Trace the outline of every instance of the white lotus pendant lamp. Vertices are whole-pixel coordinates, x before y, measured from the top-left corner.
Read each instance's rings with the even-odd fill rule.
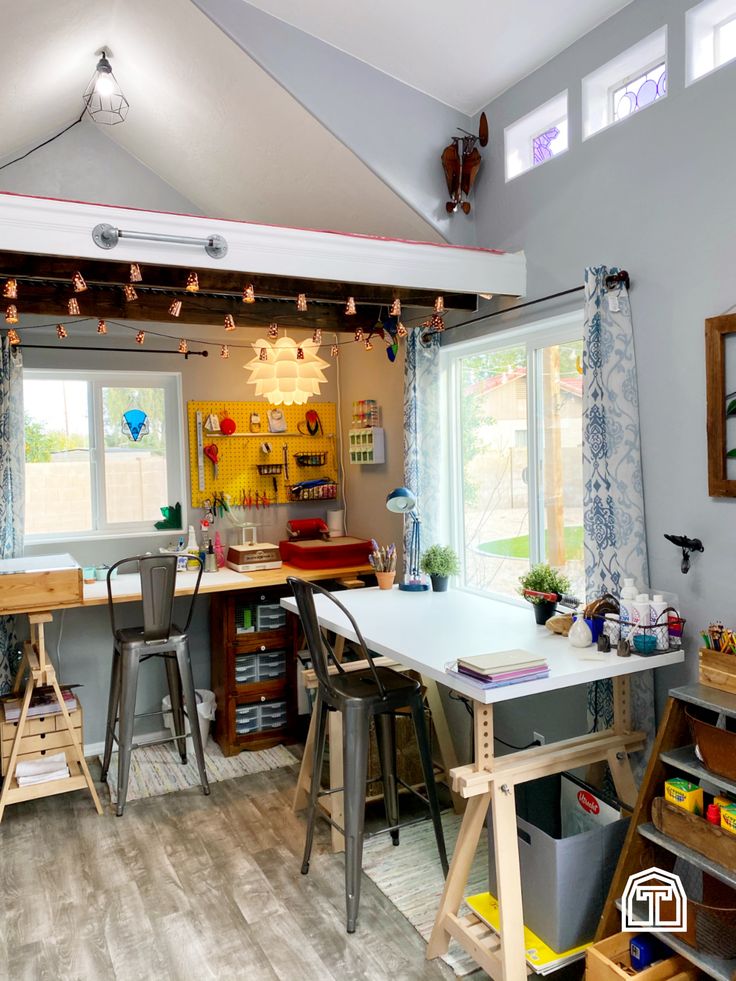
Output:
[[[274,341],[262,337],[253,343],[254,358],[244,366],[250,373],[248,383],[255,386],[257,395],[264,396],[271,404],[304,404],[310,397],[319,395],[321,385],[327,381],[323,371],[329,364],[318,356],[319,346],[311,339],[305,339],[298,344],[290,337],[283,336]]]

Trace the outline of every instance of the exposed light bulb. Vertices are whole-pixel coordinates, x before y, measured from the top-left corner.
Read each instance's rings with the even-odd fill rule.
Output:
[[[354,335],[354,339],[357,343],[363,340],[363,331],[361,327],[357,327],[355,331]]]
[[[3,290],[3,297],[6,299],[17,299],[18,295],[18,290],[17,281],[11,278],[6,281]]]
[[[189,292],[199,292],[199,285],[198,274],[194,271],[190,271],[187,277],[186,285],[185,289]]]
[[[493,299],[494,294],[490,293],[480,293],[479,295],[482,299],[489,300]]]
[[[270,322],[268,330],[268,336],[270,339],[274,339],[278,338],[279,332],[279,328],[277,322]]]
[[[188,354],[189,350],[188,344],[186,339],[183,338],[179,340],[178,351],[181,354]]]
[[[300,292],[297,297],[296,304],[297,310],[300,312],[306,312],[308,308],[307,299],[306,294]]]
[[[230,355],[229,354],[229,349],[227,345],[223,344],[221,347],[220,356],[223,359],[228,359]]]
[[[63,324],[57,324],[56,328],[57,338],[61,340],[68,338],[68,332]]]
[[[138,330],[135,340],[138,345],[143,345],[145,340],[145,332],[142,330]]]
[[[346,316],[356,315],[356,307],[354,297],[351,296],[347,299],[345,311],[344,312]]]
[[[395,298],[392,302],[390,307],[389,314],[392,317],[401,317],[401,302],[399,298]]]
[[[129,284],[125,284],[123,287],[124,296],[126,301],[134,301],[138,299],[138,295],[133,285]]]
[[[243,290],[243,294],[242,298],[244,303],[255,303],[255,293],[254,288],[252,284],[247,284]]]
[[[68,312],[70,316],[76,316],[80,315],[80,309],[78,301],[74,298],[70,298],[68,301]]]
[[[400,337],[406,337],[408,332],[403,322],[399,321],[397,327],[397,335]]]
[[[268,353],[266,348],[262,347],[259,351],[259,361],[268,361]]]
[[[97,327],[97,333],[102,335],[107,334],[107,327],[105,319],[99,319]]]
[[[87,290],[87,285],[80,271],[74,273],[72,280],[72,284],[75,292],[79,293]]]
[[[434,310],[436,314],[440,314],[445,312],[444,297],[440,295],[436,297],[434,305]]]
[[[439,314],[435,314],[431,319],[430,324],[431,329],[437,332],[441,332],[445,330],[445,325],[444,320]]]
[[[15,329],[11,327],[7,332],[7,336],[8,340],[11,345],[16,346],[20,344],[21,340],[19,335]]]
[[[179,317],[182,309],[182,301],[178,300],[174,300],[171,304],[168,311],[171,316],[175,317]]]
[[[370,351],[373,350],[373,346],[370,340],[366,338],[364,346],[366,351]]]
[[[98,69],[98,76],[95,85],[95,91],[102,97],[108,97],[113,94],[115,87],[114,81],[109,73]]]
[[[130,268],[130,273],[129,278],[131,283],[140,282],[142,281],[142,275],[140,267],[138,263],[131,263]]]
[[[331,347],[331,355],[333,358],[337,358],[339,354],[339,348],[338,344],[333,344]]]
[[[237,328],[232,314],[226,314],[224,318],[224,329],[229,332],[233,331]]]
[[[303,347],[297,347],[297,360],[304,360],[304,352],[302,348]]]
[[[7,306],[5,313],[5,321],[9,324],[16,324],[19,322],[19,318],[17,308],[13,303]]]
[[[322,341],[322,332],[320,328],[315,328],[313,333],[312,340],[315,345],[320,345]]]

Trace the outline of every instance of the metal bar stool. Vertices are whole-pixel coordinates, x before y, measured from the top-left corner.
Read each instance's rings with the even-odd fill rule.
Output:
[[[448,865],[420,684],[415,680],[385,667],[376,667],[353,615],[329,591],[314,583],[289,576],[287,581],[294,593],[319,687],[313,711],[317,713],[314,747],[314,756],[302,873],[308,874],[318,796],[342,790],[344,794],[344,828],[340,828],[345,838],[345,882],[348,934],[355,931],[359,905],[363,847],[369,729],[371,720],[375,721],[388,827],[379,833],[390,832],[395,845],[399,844],[399,805],[396,767],[395,714],[399,709],[410,708],[416,735],[427,797],[422,799],[428,804],[443,872],[447,875]],[[323,594],[343,612],[353,627],[362,658],[368,662],[369,669],[347,672],[334,657],[319,628],[314,601],[314,593]],[[328,714],[331,710],[342,712],[344,787],[321,791],[320,787]],[[336,675],[329,672],[330,657],[337,668]]]
[[[102,778],[106,781],[113,747],[113,741],[117,742],[119,750],[116,816],[122,816],[127,796],[131,751],[139,746],[133,743],[134,719],[159,713],[134,714],[139,665],[153,656],[164,658],[176,736],[159,739],[146,745],[175,741],[183,764],[187,763],[184,712],[188,715],[201,785],[205,795],[210,794],[200,731],[189,649],[188,634],[203,569],[201,560],[185,626],[182,630],[172,620],[177,564],[177,555],[136,556],[118,561],[108,570],[107,579],[108,602],[113,638],[113,655]],[[142,600],[143,626],[117,629],[111,583],[113,572],[124,564],[134,564],[140,575]]]

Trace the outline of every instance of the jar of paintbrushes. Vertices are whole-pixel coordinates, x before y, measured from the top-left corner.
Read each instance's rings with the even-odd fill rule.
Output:
[[[372,551],[369,557],[369,562],[374,570],[379,588],[384,590],[391,589],[394,583],[396,571],[396,549],[393,543],[387,547],[381,546],[374,540],[371,540]]]

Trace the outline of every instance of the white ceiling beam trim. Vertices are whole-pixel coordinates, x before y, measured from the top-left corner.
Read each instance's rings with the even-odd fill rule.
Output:
[[[463,293],[489,293],[522,296],[526,291],[526,261],[523,253],[501,253],[485,249],[433,244],[277,226],[0,193],[0,250],[165,264],[257,273]],[[225,259],[210,258],[201,247],[121,239],[113,250],[102,250],[92,239],[92,229],[102,222],[123,230],[203,239],[216,234],[226,238],[228,249]]]

